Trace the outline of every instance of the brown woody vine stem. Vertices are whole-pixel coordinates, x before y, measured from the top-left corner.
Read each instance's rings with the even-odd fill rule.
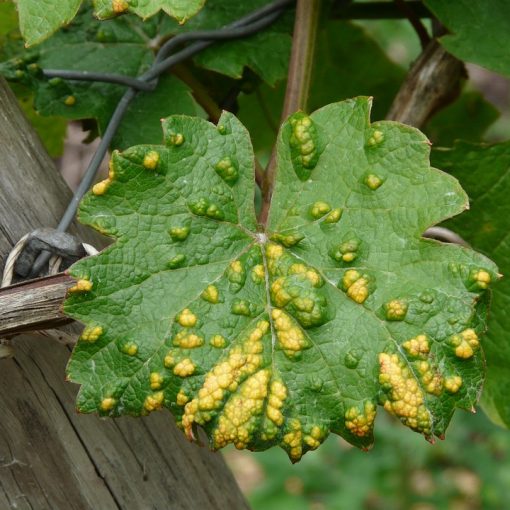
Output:
[[[292,46],[286,92],[281,119],[282,123],[289,115],[299,110],[306,110],[313,66],[315,44],[320,15],[321,0],[298,0],[297,3]],[[274,146],[270,161],[265,174],[262,189],[262,196],[263,200],[261,212],[259,218],[260,223],[265,224],[267,220],[274,183],[276,167],[276,150]]]
[[[432,115],[452,102],[459,94],[462,82],[466,75],[464,64],[443,49],[434,38],[429,43],[420,56],[413,65],[392,104],[386,119],[395,120],[415,127],[421,128]]]

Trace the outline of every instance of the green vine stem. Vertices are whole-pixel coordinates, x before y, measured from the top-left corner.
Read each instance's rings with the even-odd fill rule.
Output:
[[[290,59],[287,85],[282,114],[282,122],[290,115],[299,110],[306,111],[313,65],[316,36],[319,23],[321,4],[322,0],[298,0],[297,2],[291,55]],[[265,174],[262,186],[262,206],[259,218],[260,223],[265,224],[267,220],[274,183],[276,167],[276,157],[274,148]]]

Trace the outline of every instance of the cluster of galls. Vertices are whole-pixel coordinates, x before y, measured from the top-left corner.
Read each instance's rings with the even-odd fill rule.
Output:
[[[324,282],[321,276],[316,270],[297,260],[279,245],[270,242],[266,247],[266,254],[270,280],[270,292],[271,302],[274,307],[272,317],[280,347],[288,356],[293,357],[300,351],[309,346],[309,342],[302,330],[322,325],[329,320],[328,302],[323,289]]]
[[[310,175],[311,170],[316,166],[319,157],[318,146],[318,137],[315,125],[311,118],[307,115],[301,112],[297,112],[288,119],[291,127],[290,146],[292,160],[295,172],[299,179],[306,180]]]
[[[385,393],[383,397],[383,404],[385,409],[392,414],[396,415],[404,424],[412,429],[422,433],[428,437],[431,433],[431,418],[424,401],[424,394],[410,368],[406,365],[405,361],[396,354],[381,353],[379,356],[380,370],[379,381]]]

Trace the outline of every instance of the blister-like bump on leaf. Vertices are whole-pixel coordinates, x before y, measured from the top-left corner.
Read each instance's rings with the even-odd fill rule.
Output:
[[[466,196],[453,178],[430,167],[428,141],[417,130],[391,122],[369,123],[370,99],[360,98],[327,106],[309,116],[297,114],[283,125],[278,142],[276,183],[266,231],[261,231],[255,220],[253,155],[247,132],[231,114],[223,114],[218,128],[203,120],[178,115],[164,120],[165,146],[137,146],[113,155],[109,183],[87,196],[80,207],[82,222],[114,231],[118,241],[99,255],[75,263],[70,272],[78,280],[64,306],[67,314],[87,324],[67,369],[70,379],[81,384],[77,408],[109,416],[146,414],[164,407],[170,408],[188,438],[196,438],[196,426],[206,430],[212,449],[230,444],[259,451],[279,444],[293,461],[320,445],[332,431],[358,447],[371,447],[377,405],[381,405],[405,425],[429,438],[443,434],[456,407],[471,408],[479,393],[484,368],[479,336],[483,331],[484,292],[497,275],[493,262],[470,250],[421,238],[422,232],[431,225],[466,208]]]

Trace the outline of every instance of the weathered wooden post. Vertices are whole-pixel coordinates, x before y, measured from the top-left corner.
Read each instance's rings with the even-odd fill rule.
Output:
[[[0,508],[49,510],[172,509],[247,509],[247,505],[222,457],[187,442],[166,411],[138,419],[103,419],[90,415],[78,415],[73,407],[77,387],[64,381],[65,366],[70,353],[68,347],[53,340],[22,335],[15,339],[16,358],[0,361]],[[3,261],[13,245],[20,237],[38,227],[51,227],[56,225],[71,195],[69,190],[17,105],[15,98],[4,81],[0,77],[0,251]],[[99,237],[83,227],[73,226],[73,231],[83,240],[97,244]]]

